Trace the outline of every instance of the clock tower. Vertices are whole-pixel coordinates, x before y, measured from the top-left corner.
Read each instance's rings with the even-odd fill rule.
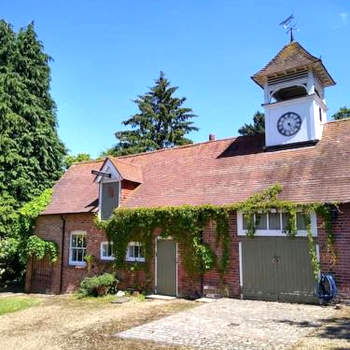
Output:
[[[287,45],[261,70],[255,74],[252,78],[264,91],[265,127],[265,144],[267,148],[273,148],[285,146],[291,147],[315,143],[322,138],[323,125],[327,120],[326,114],[327,108],[324,95],[324,89],[329,86],[335,85],[334,81],[319,58],[314,57],[297,42],[292,42]]]

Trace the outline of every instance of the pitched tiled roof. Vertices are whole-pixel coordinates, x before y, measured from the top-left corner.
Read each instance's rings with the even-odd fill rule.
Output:
[[[312,55],[307,51],[297,42],[292,42],[282,48],[282,49],[265,67],[255,74],[252,78],[255,82],[261,86],[263,86],[267,78],[274,77],[283,74],[293,73],[296,71],[304,70],[306,69],[315,71],[316,74],[324,86],[330,86],[335,84],[334,80],[329,74],[320,59]]]
[[[70,167],[56,184],[54,187],[54,191],[51,203],[48,206],[42,214],[58,214],[69,213],[92,212],[96,211],[98,207],[98,184],[94,182],[94,177],[91,173],[91,170],[98,170],[104,162],[102,161],[91,161],[93,162],[88,162],[72,164]]]
[[[119,172],[123,179],[138,183],[142,183],[142,169],[137,165],[131,164],[130,162],[126,162],[115,157],[111,157],[109,158],[115,166]]]
[[[124,163],[135,165],[142,169],[143,181],[123,205],[129,207],[168,206],[188,204],[196,205],[205,204],[227,204],[243,200],[258,191],[265,189],[270,185],[278,183],[283,184],[283,190],[279,198],[299,202],[312,202],[316,201],[327,202],[350,202],[350,119],[325,124],[322,140],[314,146],[270,152],[264,151],[264,136],[247,136],[208,142],[118,158]],[[55,187],[54,199],[44,213],[90,211],[97,198],[97,189],[90,171],[97,168],[97,162],[73,165]]]

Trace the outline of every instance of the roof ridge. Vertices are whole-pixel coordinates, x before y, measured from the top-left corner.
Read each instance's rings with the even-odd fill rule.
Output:
[[[196,143],[183,145],[179,146],[175,146],[170,148],[164,148],[156,150],[150,151],[141,152],[139,153],[126,155],[115,157],[116,159],[121,160],[126,158],[130,158],[145,155],[150,154],[167,151],[171,151],[175,150],[182,149],[199,146],[204,144],[220,142],[230,140],[234,140],[241,136],[237,136],[235,137],[230,137],[222,139],[209,141],[211,140]]]
[[[327,121],[325,124],[335,123],[342,122],[348,122],[350,121],[350,117],[346,117],[348,118],[345,118],[334,120]]]
[[[106,157],[103,157],[105,158],[91,160],[87,161],[81,161],[73,162],[69,168],[68,169],[72,166],[75,165],[92,164],[95,163],[103,162]]]
[[[106,157],[112,159],[112,161],[117,160],[117,161],[122,163],[123,164],[130,166],[136,167],[141,169],[141,167],[139,165],[128,162],[123,160],[116,156],[108,156]]]

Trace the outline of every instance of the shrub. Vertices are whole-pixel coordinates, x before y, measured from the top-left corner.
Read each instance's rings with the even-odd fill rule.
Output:
[[[80,285],[79,294],[82,296],[102,296],[107,294],[111,291],[114,291],[116,285],[118,281],[114,275],[109,273],[104,273],[104,274],[91,277],[84,278]]]

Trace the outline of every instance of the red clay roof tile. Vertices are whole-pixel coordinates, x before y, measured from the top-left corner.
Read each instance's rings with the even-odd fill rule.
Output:
[[[315,146],[269,152],[263,150],[264,143],[263,136],[251,137],[240,137],[196,144],[118,158],[116,164],[127,163],[142,170],[143,181],[122,205],[128,207],[143,207],[174,206],[186,204],[198,205],[203,204],[227,204],[243,200],[258,191],[265,189],[270,185],[278,183],[284,185],[280,198],[300,202],[350,202],[350,120],[326,123],[322,140]],[[56,185],[52,202],[43,214],[96,211],[98,192],[97,187],[90,172],[103,164],[96,162],[73,165]]]

